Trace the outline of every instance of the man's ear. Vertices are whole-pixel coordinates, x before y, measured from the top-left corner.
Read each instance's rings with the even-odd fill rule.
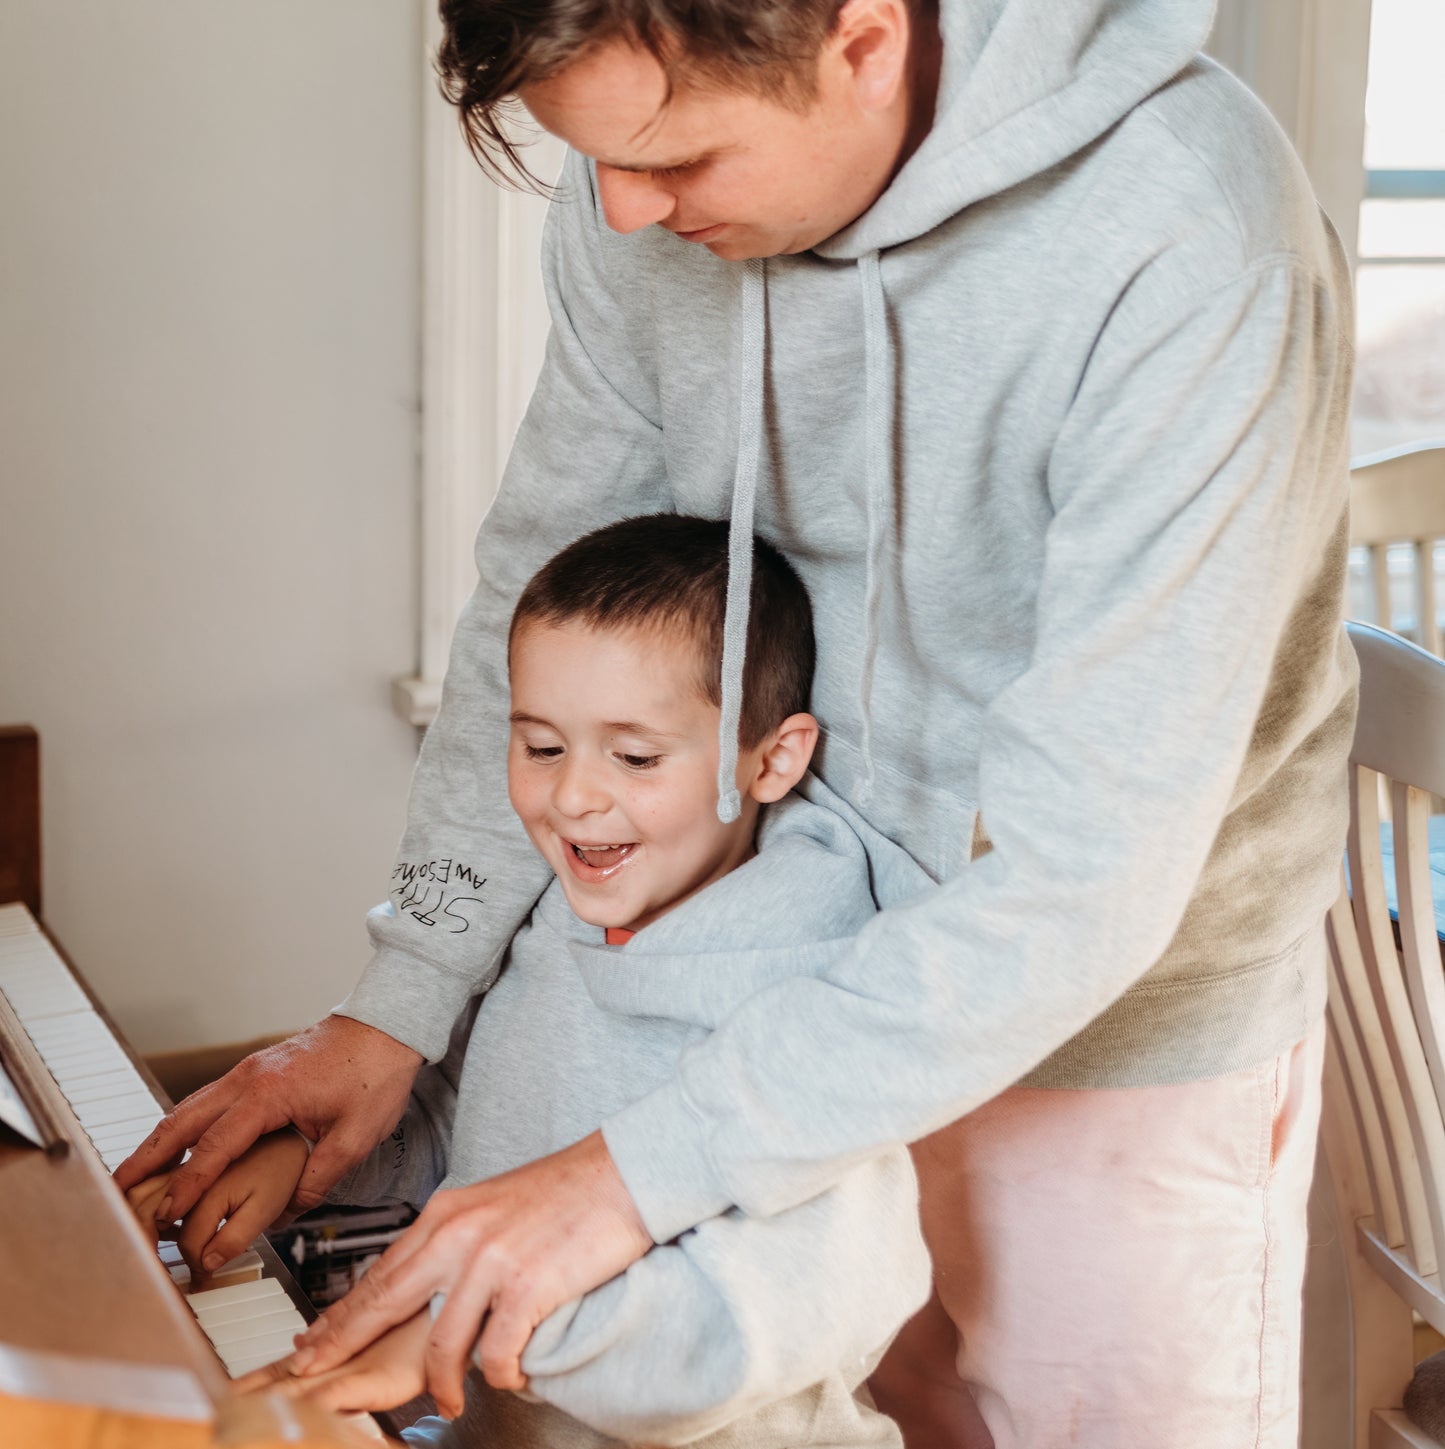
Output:
[[[866,110],[880,110],[894,103],[907,68],[911,21],[907,0],[847,0],[825,45],[824,60],[849,77],[855,93]]]
[[[820,728],[816,718],[806,712],[787,717],[765,740],[760,749],[756,772],[747,793],[760,803],[770,803],[784,797],[801,779],[808,768],[818,741]]]

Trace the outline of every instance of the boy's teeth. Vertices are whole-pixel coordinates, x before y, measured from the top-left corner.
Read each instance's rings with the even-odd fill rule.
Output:
[[[602,867],[616,863],[630,848],[628,844],[599,846],[583,846],[574,844],[573,849],[580,859],[589,866]]]

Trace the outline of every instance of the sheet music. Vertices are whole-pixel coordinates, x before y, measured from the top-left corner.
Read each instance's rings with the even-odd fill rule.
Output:
[[[8,1073],[0,1061],[0,1120],[37,1147],[43,1146],[42,1140],[30,1113],[18,1094]]]

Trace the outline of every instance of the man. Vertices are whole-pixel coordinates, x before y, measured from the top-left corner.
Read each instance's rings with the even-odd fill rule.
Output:
[[[317,1144],[308,1198],[372,1144],[400,1111],[416,1062],[442,1053],[451,1023],[544,885],[501,795],[505,619],[523,579],[554,547],[610,518],[660,507],[753,521],[796,565],[816,603],[823,778],[941,883],[922,903],[878,916],[821,989],[771,988],[743,1006],[660,1090],[556,1158],[444,1197],[311,1338],[297,1369],[324,1368],[443,1290],[428,1377],[453,1402],[473,1339],[490,1382],[519,1387],[521,1346],[539,1318],[663,1241],[732,1206],[765,1215],[807,1198],[869,1145],[933,1133],[917,1150],[938,1292],[877,1382],[915,1445],[967,1436],[966,1381],[997,1444],[1292,1444],[1304,1206],[1318,1104],[1323,912],[1335,889],[1355,672],[1340,631],[1350,290],[1339,248],[1274,125],[1229,77],[1195,57],[1211,20],[1208,0],[944,0],[940,15],[896,1],[540,4],[517,26],[485,0],[448,0],[442,70],[479,149],[495,148],[495,106],[511,92],[575,150],[549,223],[545,262],[554,322],[547,363],[478,549],[482,583],[459,628],[442,712],[423,749],[391,912],[372,920],[378,955],[343,1012],[184,1104],[124,1174],[132,1178],[201,1134],[173,1214],[260,1131],[293,1119]],[[969,863],[980,814],[994,848]]]

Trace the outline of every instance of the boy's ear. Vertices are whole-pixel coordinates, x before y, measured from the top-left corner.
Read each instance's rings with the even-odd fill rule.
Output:
[[[771,803],[784,797],[801,779],[808,768],[818,741],[820,728],[815,717],[807,713],[799,713],[788,717],[764,740],[758,759],[757,770],[747,794],[761,803]]]

